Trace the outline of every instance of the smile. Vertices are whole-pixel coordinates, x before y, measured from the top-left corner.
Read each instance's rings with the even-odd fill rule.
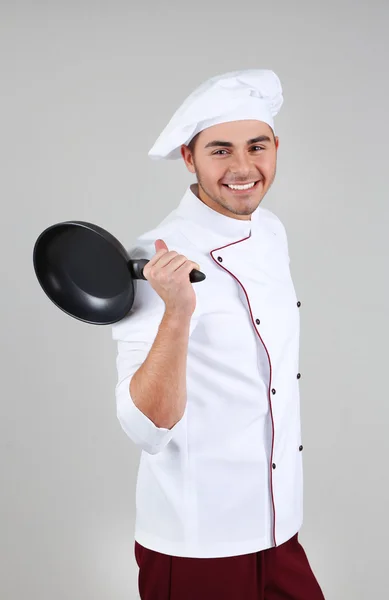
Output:
[[[243,192],[248,190],[252,190],[258,183],[258,181],[255,182],[253,182],[245,184],[240,185],[236,184],[223,184],[225,188],[226,187],[235,192]]]

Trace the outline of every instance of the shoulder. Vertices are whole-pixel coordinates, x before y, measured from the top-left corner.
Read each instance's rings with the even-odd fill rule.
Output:
[[[163,222],[154,228],[143,233],[136,238],[132,246],[126,249],[131,258],[144,258],[150,260],[155,253],[155,240],[162,239],[166,244],[169,249],[183,254],[196,248],[185,235],[187,223],[180,218],[176,218],[171,220]]]
[[[273,212],[267,208],[259,207],[258,211],[259,211],[258,215],[259,223],[269,232],[276,235],[288,252],[288,238],[286,229],[284,224],[280,218]]]
[[[263,207],[259,207],[258,209],[259,213],[259,219],[270,227],[273,226],[277,228],[282,227],[280,228],[285,229],[283,222],[281,220],[275,213],[268,209]]]

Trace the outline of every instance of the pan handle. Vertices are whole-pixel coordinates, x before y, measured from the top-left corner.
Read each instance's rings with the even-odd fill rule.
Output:
[[[131,275],[133,279],[141,279],[146,280],[143,274],[143,269],[150,260],[144,259],[132,259],[128,261],[128,267],[130,271]],[[196,283],[202,281],[206,278],[205,274],[200,271],[194,268],[190,273],[190,283]]]

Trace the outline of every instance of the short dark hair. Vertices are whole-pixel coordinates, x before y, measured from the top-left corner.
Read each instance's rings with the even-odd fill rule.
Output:
[[[199,133],[194,136],[194,137],[190,142],[188,145],[188,147],[191,153],[194,154],[194,151],[196,142],[199,135]]]

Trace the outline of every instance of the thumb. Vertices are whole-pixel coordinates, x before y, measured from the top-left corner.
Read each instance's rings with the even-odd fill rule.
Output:
[[[155,241],[155,248],[156,252],[163,249],[168,251],[168,248],[166,244],[162,239],[159,239]]]

